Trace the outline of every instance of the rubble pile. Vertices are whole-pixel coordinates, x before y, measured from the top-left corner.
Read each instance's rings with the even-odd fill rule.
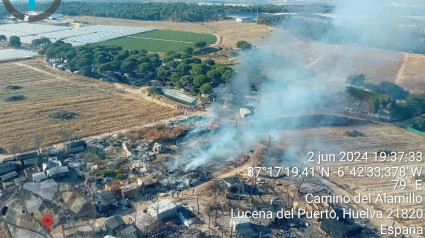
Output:
[[[181,175],[167,176],[167,178],[163,179],[160,183],[171,190],[185,190],[203,183],[210,180],[211,176],[211,174],[207,172],[197,171],[193,171]]]
[[[83,158],[79,155],[74,155],[72,156],[68,156],[64,161],[64,163],[68,165],[69,167],[74,169],[78,174],[84,174],[85,170],[84,166],[85,162],[84,158]]]

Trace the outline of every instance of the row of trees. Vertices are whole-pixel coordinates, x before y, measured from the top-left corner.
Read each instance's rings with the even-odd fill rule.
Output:
[[[346,90],[350,97],[350,106],[351,104],[351,98],[359,99],[361,103],[368,101],[367,102],[372,106],[374,114],[382,108],[389,110],[393,119],[396,120],[402,120],[414,117],[425,113],[425,94],[417,95],[411,94],[399,86],[391,82],[383,81],[376,85],[366,81],[365,75],[361,74],[352,74],[347,77],[346,82],[356,87],[347,87]]]
[[[244,6],[231,6],[222,4],[216,5],[204,5],[193,3],[184,3],[180,2],[176,3],[158,2],[139,3],[133,2],[124,2],[117,4],[114,2],[96,2],[84,1],[82,2],[63,2],[58,12],[66,15],[75,16],[87,16],[110,17],[127,19],[148,20],[170,20],[178,22],[182,22],[187,21],[192,22],[213,21],[223,19],[230,13],[257,13],[257,6],[252,5]],[[287,6],[265,5],[260,5],[258,10],[261,12],[268,12],[272,13],[281,12],[287,12],[288,10]]]
[[[360,102],[358,109],[359,110],[363,102],[368,102],[372,107],[373,112],[376,113],[382,108],[384,108],[390,110],[391,106],[395,104],[395,100],[391,97],[384,95],[368,91],[354,87],[350,86],[346,88],[346,91],[350,97],[350,103],[349,107],[351,107],[351,98],[352,98],[356,99],[361,101]]]
[[[17,36],[10,36],[8,41],[7,37],[4,35],[0,35],[0,42],[8,42],[8,45],[13,48],[20,48],[21,46],[21,42],[19,37]]]
[[[144,50],[137,50],[129,51],[117,46],[109,46],[93,45],[74,47],[70,44],[59,41],[52,43],[45,41],[32,42],[40,46],[38,53],[50,59],[63,62],[70,71],[77,71],[86,76],[99,78],[103,75],[108,76],[117,72],[134,74],[139,73],[141,77],[146,77],[150,75],[166,84],[172,85],[179,89],[183,88],[194,93],[211,93],[212,89],[222,83],[228,82],[233,74],[233,70],[227,66],[221,64],[217,64],[211,59],[202,60],[192,56],[194,48],[186,48],[183,53],[177,52],[167,52],[165,57],[161,58],[157,53],[149,53]]]
[[[89,16],[110,17],[128,19],[151,20],[170,20],[180,22],[188,21],[192,22],[209,21],[219,20],[225,18],[227,14],[244,13],[256,14],[257,12],[264,13],[306,12],[306,7],[304,4],[294,5],[282,5],[262,4],[256,5],[252,4],[242,5],[234,5],[214,4],[210,5],[193,3],[173,2],[139,2],[133,1],[119,2],[118,5],[116,1],[110,0],[102,1],[62,1],[61,5],[57,11],[57,13],[73,16]],[[329,13],[332,9],[332,5],[322,4],[308,4],[308,11],[318,13]],[[27,9],[27,4],[19,2],[13,5],[18,9]],[[47,9],[51,3],[47,3],[39,2],[37,6],[41,9]],[[8,15],[6,9],[0,8],[0,15]]]
[[[350,97],[361,101],[359,106],[364,102],[368,102],[372,107],[374,113],[378,112],[380,108],[387,109],[391,113],[391,117],[395,120],[402,120],[414,117],[425,113],[425,94],[417,95],[411,94],[407,96],[405,100],[401,101],[396,101],[393,97],[362,89],[350,86],[346,88],[346,91]],[[350,102],[351,105],[351,99]]]
[[[366,79],[364,74],[357,74],[359,75],[352,74],[347,77],[346,82],[358,87],[363,87],[368,89],[376,93],[390,96],[397,100],[402,100],[406,99],[409,94],[409,92],[405,90],[401,87],[396,84],[392,83],[393,82],[383,81],[381,82],[377,85],[370,83],[366,83]]]

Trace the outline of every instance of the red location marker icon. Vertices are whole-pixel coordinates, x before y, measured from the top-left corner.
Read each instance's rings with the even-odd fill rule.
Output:
[[[50,227],[53,223],[53,217],[49,215],[47,215],[43,217],[42,221],[45,226],[48,231]]]

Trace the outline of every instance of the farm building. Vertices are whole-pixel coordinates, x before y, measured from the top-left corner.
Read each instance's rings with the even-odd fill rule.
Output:
[[[34,58],[38,54],[35,52],[25,50],[15,49],[3,49],[5,50],[0,50],[0,62],[10,62],[20,60],[26,60]]]
[[[35,39],[39,39],[43,37],[50,39],[50,41],[54,42],[58,40],[62,40],[67,43],[70,43],[75,46],[101,42],[126,36],[154,30],[154,28],[146,27],[115,26],[105,25],[93,25],[74,29],[70,26],[63,26],[43,24],[28,23],[11,24],[6,24],[0,25],[0,35],[4,35],[9,38],[11,36],[16,36],[20,37],[22,43],[29,44]],[[34,56],[37,55],[34,51]]]
[[[254,19],[249,17],[238,17],[235,19],[237,23],[250,23],[254,22]]]
[[[166,88],[159,88],[155,89],[156,92],[169,98],[175,101],[186,104],[191,105],[197,105],[199,101],[196,97],[190,96],[175,90],[170,89]]]
[[[176,215],[177,210],[177,206],[168,199],[164,199],[164,200],[159,201],[152,204],[148,207],[148,214],[161,220],[166,220]]]

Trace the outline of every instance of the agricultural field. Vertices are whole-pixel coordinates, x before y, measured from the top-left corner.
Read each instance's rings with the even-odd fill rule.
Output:
[[[48,145],[59,142],[72,136],[91,136],[118,130],[128,127],[142,125],[151,121],[164,119],[173,116],[177,111],[170,107],[149,101],[137,95],[119,89],[114,85],[97,80],[67,73],[51,68],[43,60],[34,60],[0,64],[0,73],[3,77],[0,81],[0,130],[2,134],[0,138],[0,146],[10,152],[13,146],[20,151],[25,151],[34,148],[34,136],[44,135],[43,145]],[[56,119],[51,116],[60,111],[66,111],[64,118]]]
[[[175,22],[167,21],[148,21],[132,20],[112,18],[94,17],[81,16],[79,17],[70,17],[64,19],[71,21],[75,20],[81,22],[87,22],[91,24],[114,25],[152,27],[161,30],[188,31],[190,32],[212,34],[216,35],[219,39],[215,46],[230,49],[235,49],[237,41],[244,40],[250,42],[255,43],[266,38],[270,35],[274,28],[272,27],[255,23],[237,23],[233,20],[217,21],[198,23]]]
[[[396,83],[414,93],[425,93],[425,83],[423,75],[425,75],[425,56],[417,54],[406,54],[403,64],[396,79]]]
[[[103,45],[117,45],[129,50],[139,50],[143,49],[153,52],[182,51],[188,47],[194,47],[194,43],[198,41],[204,41],[208,44],[214,44],[217,40],[216,36],[209,34],[205,34],[181,31],[161,30],[155,30],[153,31],[141,33],[134,35],[108,41],[101,43]]]

